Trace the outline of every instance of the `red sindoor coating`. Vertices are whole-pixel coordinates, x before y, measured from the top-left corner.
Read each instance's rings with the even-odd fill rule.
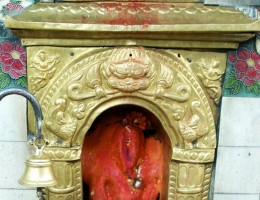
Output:
[[[155,200],[160,198],[162,187],[162,146],[161,141],[152,136],[145,137],[144,133],[143,133],[146,128],[146,118],[141,112],[128,112],[123,119],[115,116],[111,116],[105,120],[101,121],[94,129],[89,131],[85,138],[82,151],[82,165],[83,181],[86,186],[88,184],[89,194],[84,194],[84,199],[103,200]]]

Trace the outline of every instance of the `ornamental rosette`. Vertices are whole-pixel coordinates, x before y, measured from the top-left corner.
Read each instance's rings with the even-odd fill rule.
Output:
[[[225,89],[229,90],[230,94],[235,95],[244,91],[248,93],[251,93],[255,95],[259,95],[260,93],[260,56],[252,46],[250,49],[245,47],[240,47],[237,51],[229,53],[228,58],[228,63],[229,69],[227,73],[226,78],[224,85]]]
[[[236,77],[237,79],[242,81],[245,86],[250,86],[259,81],[260,79],[260,55],[254,50],[249,50],[245,48],[241,48],[240,50],[235,53],[237,54],[233,53],[229,54],[229,61],[234,64],[234,68],[236,72]]]
[[[18,44],[14,44],[8,41],[4,41],[4,42],[0,44],[0,61],[2,65],[2,72],[3,72],[7,74],[13,79],[18,79],[24,75],[26,75],[26,55],[25,48],[22,47]]]

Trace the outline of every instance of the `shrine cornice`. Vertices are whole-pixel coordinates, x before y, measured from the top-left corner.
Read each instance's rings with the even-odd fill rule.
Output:
[[[133,45],[186,48],[188,46],[191,48],[237,48],[239,43],[254,37],[255,33],[260,31],[260,20],[251,18],[240,11],[229,7],[207,6],[196,3],[151,3],[129,2],[90,2],[88,3],[37,3],[30,7],[22,13],[14,17],[7,16],[5,21],[6,27],[10,28],[16,35],[22,38],[22,41],[25,46],[46,44],[53,45],[69,46],[73,45],[80,46],[104,46],[127,45]]]

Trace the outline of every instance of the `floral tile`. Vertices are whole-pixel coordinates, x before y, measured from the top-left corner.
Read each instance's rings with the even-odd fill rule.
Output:
[[[4,39],[2,38],[0,41],[0,90],[5,88],[16,87],[20,87],[25,88],[27,84],[26,75],[26,53],[25,48],[21,46],[19,39],[8,38]]]
[[[35,0],[0,0],[0,90],[7,88],[16,87],[25,88],[27,84],[26,73],[26,53],[25,48],[21,46],[20,40],[13,35],[11,31],[4,26],[4,19],[5,15],[10,14],[15,14],[21,12],[22,10],[35,2]]]
[[[240,45],[237,51],[232,51],[228,53],[227,68],[224,84],[224,96],[229,96],[252,97],[260,97],[260,54],[257,52],[255,38],[249,41]]]
[[[35,2],[35,0],[1,0],[0,3],[0,21],[4,21],[4,18],[6,14],[10,13],[15,14],[15,12],[19,12],[22,11],[22,10]]]

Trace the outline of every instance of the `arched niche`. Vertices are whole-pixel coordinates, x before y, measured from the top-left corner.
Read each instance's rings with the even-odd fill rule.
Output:
[[[143,199],[150,198],[146,190],[149,190],[149,185],[157,185],[149,191],[153,191],[154,199],[166,199],[168,194],[168,188],[169,166],[172,157],[171,142],[161,123],[162,118],[158,118],[155,114],[142,107],[126,104],[113,107],[109,107],[107,110],[103,110],[100,115],[96,117],[90,128],[85,135],[84,144],[82,148],[81,160],[82,164],[83,182],[84,199],[88,199],[90,196],[99,199],[111,194],[113,190],[117,196],[123,195],[125,199],[136,196]],[[120,130],[129,131],[130,129],[137,130],[130,133],[135,136],[127,142],[134,142],[138,145],[134,147],[133,152],[137,154],[130,168],[129,172],[123,171],[126,169],[124,163],[121,159],[126,158],[123,154],[127,152],[121,152],[124,139],[118,134]],[[111,177],[112,172],[105,171],[109,165],[108,170],[116,171],[119,175],[121,179],[117,177]],[[139,118],[142,129],[138,127],[139,124],[132,126],[131,120],[135,120]],[[124,187],[119,187],[118,184],[124,184]],[[98,171],[98,175],[94,175],[94,171]],[[156,192],[152,190],[157,188]],[[119,194],[123,192],[128,194]],[[87,180],[83,181],[86,176]],[[102,186],[97,186],[98,183]],[[129,120],[131,121],[128,125]]]
[[[167,199],[179,199],[183,198],[206,199],[208,194],[210,175],[216,144],[215,125],[212,108],[213,102],[218,103],[221,94],[220,85],[221,77],[223,73],[216,70],[221,62],[212,54],[208,53],[208,58],[202,58],[199,53],[195,57],[197,61],[187,52],[180,53],[167,50],[151,49],[140,47],[94,48],[87,49],[83,48],[66,49],[62,48],[60,55],[54,53],[58,47],[44,47],[33,52],[29,52],[31,59],[28,66],[33,66],[43,58],[53,64],[49,72],[38,67],[29,78],[29,88],[38,98],[42,107],[44,116],[43,131],[50,143],[45,151],[59,167],[59,175],[65,174],[69,164],[72,172],[71,177],[61,184],[55,187],[46,188],[46,193],[53,199],[58,197],[82,199],[81,162],[81,149],[85,135],[97,117],[110,108],[127,105],[140,107],[152,113],[160,122],[170,141],[172,151],[169,166],[169,171],[167,183]],[[47,81],[40,84],[33,84],[43,72]],[[66,165],[66,170],[61,173],[61,164]],[[62,61],[64,56],[70,56],[69,60]],[[191,70],[194,65],[198,67],[195,71]]]
[[[84,134],[89,125],[87,120],[94,121],[88,117],[94,112],[93,116],[97,116],[100,111],[96,111],[102,108],[103,104],[107,107],[126,103],[140,105],[148,108],[153,106],[152,111],[165,116],[165,127],[170,126],[176,129],[176,134],[179,140],[183,139],[189,149],[196,148],[215,148],[215,126],[212,111],[207,96],[201,86],[196,77],[189,69],[189,63],[182,58],[180,54],[174,55],[162,50],[145,49],[140,47],[129,47],[127,48],[115,48],[93,53],[89,52],[85,55],[81,55],[82,59],[76,58],[77,62],[73,65],[69,64],[59,71],[56,76],[51,80],[49,86],[40,98],[45,116],[44,125],[44,129],[49,137],[61,139],[58,143],[64,143],[64,146],[69,145],[78,145],[75,140],[76,135]],[[188,130],[194,133],[194,137],[188,139],[185,130],[185,122],[197,127]],[[133,69],[128,67],[129,62]],[[184,116],[175,116],[180,114]]]
[[[171,146],[177,147],[178,146],[184,148],[183,140],[181,136],[175,129],[171,124],[169,118],[165,114],[160,107],[159,107],[153,102],[149,102],[141,98],[137,97],[121,96],[123,97],[117,98],[113,98],[104,102],[93,109],[94,111],[88,115],[84,128],[80,131],[78,135],[75,135],[75,138],[72,139],[73,143],[76,143],[82,145],[86,133],[93,123],[96,118],[101,114],[107,110],[113,107],[137,107],[142,108],[153,114],[155,118],[160,119],[160,122],[162,127],[165,131],[170,142]]]

